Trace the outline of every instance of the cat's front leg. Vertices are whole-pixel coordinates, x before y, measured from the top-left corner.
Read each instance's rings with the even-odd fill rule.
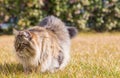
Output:
[[[25,74],[29,74],[31,72],[27,69],[29,68],[24,68],[24,72]]]
[[[31,70],[30,66],[24,65],[23,64],[24,72],[25,74],[29,74],[31,71]]]

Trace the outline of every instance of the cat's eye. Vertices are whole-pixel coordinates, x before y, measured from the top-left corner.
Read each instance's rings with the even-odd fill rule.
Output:
[[[22,45],[28,45],[26,43],[22,43]]]

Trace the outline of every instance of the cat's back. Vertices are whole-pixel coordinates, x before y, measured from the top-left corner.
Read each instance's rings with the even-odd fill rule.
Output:
[[[54,41],[58,40],[58,39],[55,33],[54,32],[43,27],[37,26],[35,26],[28,29],[29,32],[30,30],[30,32],[35,34],[35,35],[48,38],[52,40],[56,40]]]
[[[46,29],[42,27],[37,26],[33,26],[35,27],[32,27],[28,29],[27,30],[34,33],[46,32]]]

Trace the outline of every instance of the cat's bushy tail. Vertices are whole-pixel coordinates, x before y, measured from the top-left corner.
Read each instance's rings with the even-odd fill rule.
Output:
[[[69,31],[70,38],[71,38],[75,37],[78,32],[78,30],[74,27],[67,27],[68,33]]]
[[[70,36],[68,37],[73,38],[77,33],[77,29],[75,27],[71,27],[65,26],[65,24],[58,18],[54,16],[48,16],[44,18],[38,25],[43,26],[52,31],[61,39],[65,37],[62,36]]]

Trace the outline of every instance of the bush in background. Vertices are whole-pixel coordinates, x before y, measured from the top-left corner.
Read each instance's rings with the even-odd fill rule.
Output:
[[[50,15],[54,15],[58,17],[64,21],[68,26],[74,26],[78,28],[80,30],[86,31],[90,31],[92,30],[100,32],[105,31],[120,30],[120,1],[118,0],[15,0],[0,0],[0,18],[1,16],[0,21],[2,23],[8,21],[6,22],[14,23],[19,29],[23,29],[37,24],[43,17]]]
[[[28,27],[32,25],[35,25],[39,20],[40,19],[42,18],[40,7],[39,1],[37,0],[0,0],[0,17],[2,17],[0,20],[1,23],[7,23],[5,22],[10,23],[14,23],[15,25],[15,27],[16,25],[18,29],[23,29]]]

